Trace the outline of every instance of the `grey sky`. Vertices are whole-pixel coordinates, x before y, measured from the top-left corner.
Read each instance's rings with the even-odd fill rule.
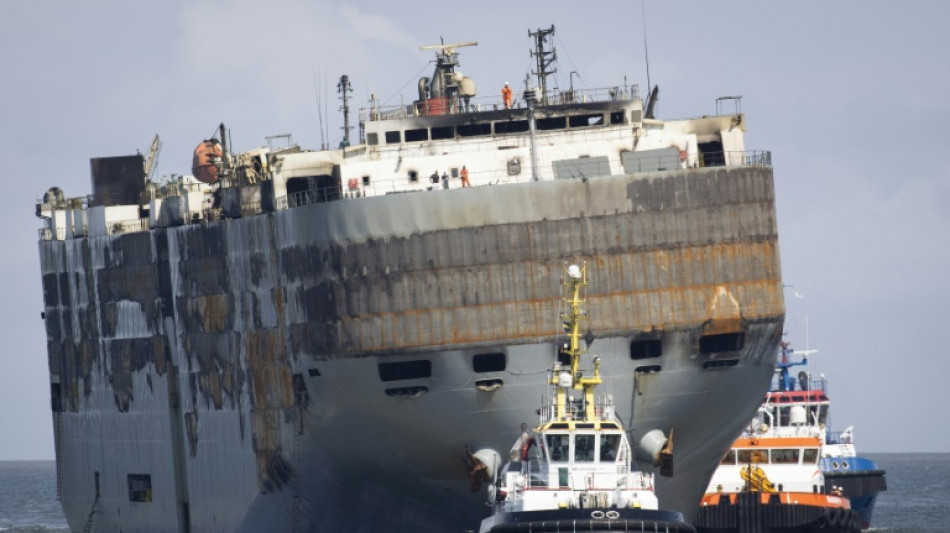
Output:
[[[569,72],[576,70],[575,85],[592,88],[622,84],[625,78],[646,88],[640,2],[519,1],[464,3],[305,0],[83,1],[5,0],[0,27],[0,159],[3,163],[0,217],[5,222],[0,319],[5,347],[0,354],[0,459],[53,458],[53,443],[36,232],[35,201],[49,186],[60,186],[68,197],[90,194],[89,158],[145,152],[156,132],[164,139],[158,174],[189,173],[192,148],[222,121],[230,127],[237,150],[262,145],[266,135],[289,133],[304,147],[317,148],[321,141],[316,101],[321,92],[332,146],[341,136],[335,85],[340,73],[351,76],[357,108],[374,92],[383,103],[410,102],[415,96],[417,77],[430,74],[432,53],[418,51],[419,44],[478,40],[478,47],[461,49],[461,71],[477,80],[479,95],[495,95],[506,80],[518,85],[532,65],[527,30],[556,25],[559,86],[567,88]],[[651,81],[660,85],[659,116],[673,118],[715,113],[715,97],[739,94],[747,117],[747,148],[773,151],[783,276],[804,298],[787,293],[789,338],[797,348],[816,347],[812,368],[830,379],[834,426],[855,425],[859,451],[950,451],[950,429],[936,417],[950,369],[941,333],[948,317],[950,250],[950,188],[945,161],[950,115],[950,2],[776,2],[646,1]]]

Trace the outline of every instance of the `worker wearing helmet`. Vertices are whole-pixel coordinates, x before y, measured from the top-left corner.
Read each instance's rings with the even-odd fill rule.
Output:
[[[501,91],[503,98],[505,109],[511,109],[512,105],[512,90],[506,81],[505,84]]]

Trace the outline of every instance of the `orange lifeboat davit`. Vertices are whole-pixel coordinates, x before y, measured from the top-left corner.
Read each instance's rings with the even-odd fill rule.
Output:
[[[214,184],[219,181],[216,164],[215,163],[220,160],[223,155],[221,147],[216,139],[202,141],[196,148],[194,152],[192,168],[192,172],[195,178],[203,183]]]

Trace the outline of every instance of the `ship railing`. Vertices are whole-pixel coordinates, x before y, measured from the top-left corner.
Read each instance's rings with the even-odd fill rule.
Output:
[[[120,234],[144,231],[150,229],[150,220],[147,218],[141,218],[137,219],[110,222],[106,227],[108,235]]]
[[[499,95],[470,98],[467,101],[461,97],[454,101],[448,100],[443,104],[435,105],[429,101],[395,105],[380,105],[360,109],[360,122],[366,122],[396,119],[404,119],[414,117],[451,115],[463,113],[504,110],[504,102],[499,89]],[[588,89],[548,90],[542,99],[541,105],[566,105],[595,102],[640,99],[639,86],[637,84]],[[514,93],[512,108],[526,108],[523,91]]]
[[[242,203],[240,208],[241,216],[244,217],[258,215],[263,213],[260,200],[255,202],[250,202]]]
[[[826,431],[825,444],[852,444],[852,437],[850,432],[844,431]]]
[[[43,240],[47,241],[54,240],[65,240],[65,228],[61,227],[52,228],[48,227],[43,227],[39,228],[38,235],[39,240]]]

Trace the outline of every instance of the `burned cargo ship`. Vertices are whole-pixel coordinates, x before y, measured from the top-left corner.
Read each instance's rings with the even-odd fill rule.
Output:
[[[474,82],[457,72],[459,45],[437,45],[435,75],[420,80],[418,101],[404,107],[373,106],[360,112],[358,139],[331,150],[305,150],[291,143],[236,153],[228,144],[226,130],[197,153],[195,175],[161,183],[148,179],[142,156],[93,159],[91,196],[70,199],[53,187],[37,205],[59,498],[71,529],[97,531],[339,531],[344,529],[437,532],[473,528],[486,513],[483,494],[459,460],[466,447],[505,449],[512,429],[536,416],[522,406],[533,405],[560,344],[558,273],[569,260],[594,265],[586,336],[601,356],[602,387],[610,393],[642,467],[661,464],[655,491],[663,507],[691,516],[718,461],[768,387],[784,321],[771,154],[745,150],[742,110],[685,120],[655,118],[655,91],[644,101],[635,85],[585,91],[548,89],[543,73],[513,101],[475,97]]]

